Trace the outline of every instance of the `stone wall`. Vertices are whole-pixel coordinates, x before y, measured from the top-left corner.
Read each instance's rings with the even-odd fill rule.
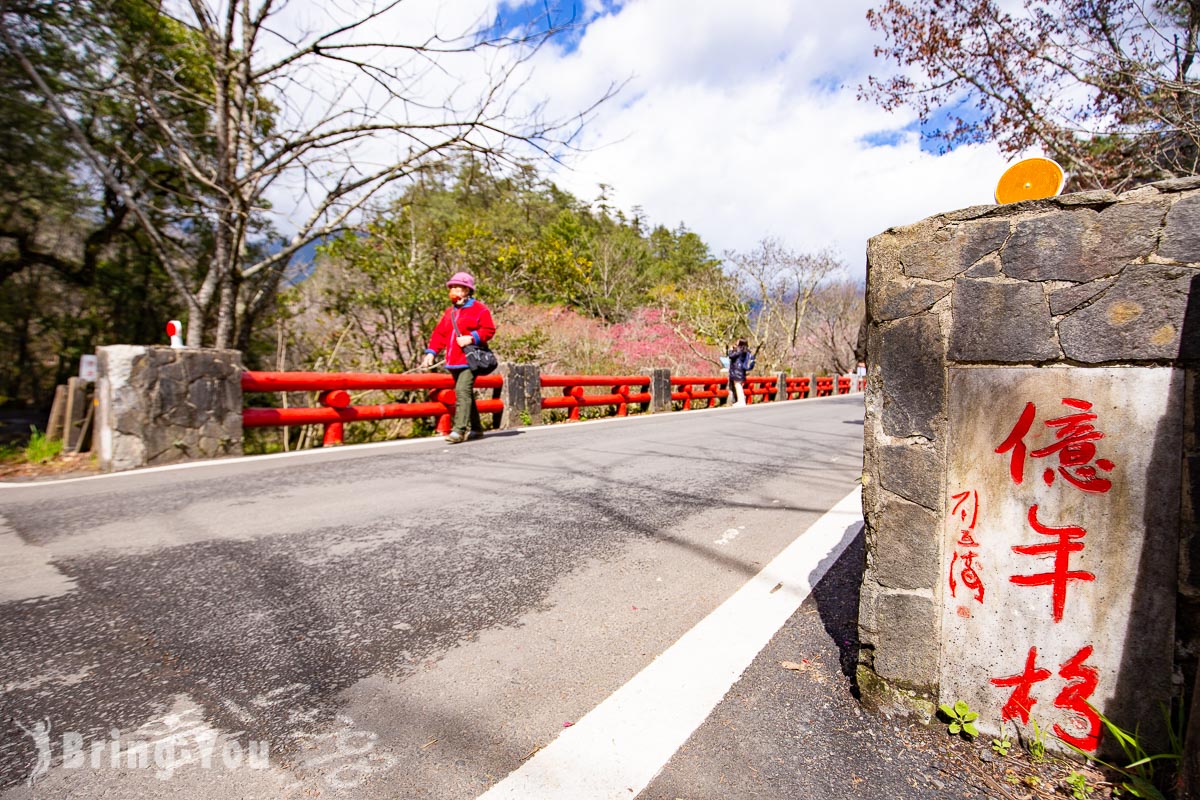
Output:
[[[98,348],[97,411],[96,441],[101,469],[113,471],[242,454],[242,428],[241,353],[229,350],[175,349],[169,347],[118,345]]]
[[[858,681],[866,704],[882,711],[930,716],[937,702],[952,702],[970,686],[985,730],[995,731],[1002,716],[1022,722],[1005,679],[1021,672],[1034,639],[1043,650],[1034,660],[1051,675],[1031,716],[1066,713],[1078,733],[1093,720],[1065,709],[1073,666],[1099,675],[1091,700],[1133,728],[1132,714],[1144,713],[1148,725],[1158,717],[1156,701],[1194,679],[1200,585],[1200,540],[1197,531],[1196,357],[1200,351],[1200,295],[1193,301],[1193,285],[1200,273],[1200,178],[1167,181],[1123,194],[1088,192],[1004,206],[982,206],[940,215],[872,238],[868,250],[868,376],[864,492],[868,553],[860,607],[861,659]],[[1026,408],[1035,406],[1028,432],[1051,441],[1075,424],[1058,421],[1085,412],[1098,435],[1068,451],[1025,450],[1023,441],[1004,451],[1005,435],[1015,436]],[[1059,559],[1077,572],[1047,578],[1044,588],[1012,579]],[[1101,622],[1113,602],[1129,605],[1116,640]],[[1048,656],[1047,631],[1070,643],[1067,657]],[[1088,464],[1065,462],[1062,453],[1090,449]],[[1017,475],[1018,455],[1031,474]]]

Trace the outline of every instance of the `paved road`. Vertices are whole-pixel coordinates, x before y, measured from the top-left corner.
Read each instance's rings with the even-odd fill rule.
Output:
[[[0,490],[0,797],[250,797],[475,798],[606,699],[735,592],[853,488],[861,469],[862,399],[858,396],[524,430],[454,447],[423,441]],[[660,796],[662,780],[680,777],[676,764],[644,796]],[[49,770],[39,760],[38,741],[49,744]]]

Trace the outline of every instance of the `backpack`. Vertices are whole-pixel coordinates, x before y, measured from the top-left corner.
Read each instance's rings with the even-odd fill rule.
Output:
[[[756,361],[755,353],[748,350],[744,362],[744,368],[747,372],[755,368]]]

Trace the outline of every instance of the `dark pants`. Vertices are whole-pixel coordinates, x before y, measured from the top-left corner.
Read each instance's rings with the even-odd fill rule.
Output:
[[[474,391],[475,375],[470,369],[450,369],[455,381],[456,403],[453,424],[453,430],[466,434],[468,427],[472,431],[482,431],[482,425],[479,413],[475,403]]]

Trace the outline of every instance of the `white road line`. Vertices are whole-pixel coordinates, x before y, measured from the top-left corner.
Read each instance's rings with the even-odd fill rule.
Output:
[[[628,800],[642,791],[708,715],[776,632],[796,610],[861,528],[861,487],[856,487],[745,585],[616,692],[520,767],[482,795],[478,800]]]

